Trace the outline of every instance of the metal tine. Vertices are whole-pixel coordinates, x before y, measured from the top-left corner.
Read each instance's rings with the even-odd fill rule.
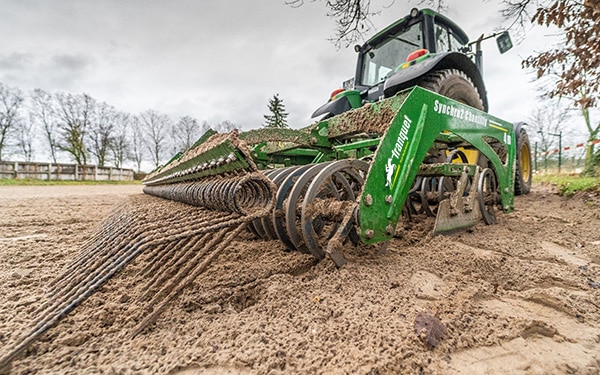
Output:
[[[172,290],[169,293],[157,307],[147,316],[138,325],[129,337],[133,338],[138,335],[144,328],[153,323],[156,319],[168,305],[181,291],[184,288],[195,280],[207,267],[211,262],[215,260],[230,242],[234,240],[245,227],[244,222],[236,228],[228,233],[226,238],[220,242],[216,249],[214,250],[200,263]],[[209,243],[204,248],[210,248]]]
[[[136,257],[139,253],[143,251],[148,247],[154,245],[151,243],[147,243],[136,248],[106,273],[92,285],[67,304],[64,304],[61,308],[57,308],[55,313],[47,319],[35,321],[32,325],[33,327],[30,332],[17,340],[18,344],[0,359],[0,368],[4,367],[8,364],[32,343],[38,337],[50,328],[77,306],[123,267]]]
[[[214,224],[213,226],[204,228],[201,233],[210,234],[214,234],[215,231],[221,231],[230,227],[237,226],[244,224],[254,219],[256,217],[242,217],[235,220],[231,220],[221,223]],[[219,240],[214,238],[209,241],[209,246],[214,246],[214,242]],[[191,236],[195,233],[190,232],[183,235],[187,236]],[[200,238],[196,243],[200,243],[204,238]],[[195,251],[195,248],[191,249]]]
[[[117,227],[121,228],[123,227],[122,222],[125,221],[125,227],[129,224],[131,224],[132,208],[135,213],[137,211],[133,204],[141,199],[135,199],[135,202],[130,199],[124,201],[114,207],[108,217],[103,220],[99,226],[100,229],[89,239],[81,245],[81,249],[88,249],[88,251],[81,251],[75,259],[71,263],[68,267],[73,267],[77,265],[78,261],[87,258],[87,255],[90,251],[89,247],[101,240],[112,237],[115,234],[113,229]],[[152,211],[157,206],[157,202],[154,202],[144,199],[144,211]],[[174,215],[177,212],[173,212]]]
[[[185,267],[180,267],[176,275],[168,278],[167,281],[158,292],[153,295],[151,301],[143,308],[147,311],[151,311],[152,307],[175,287],[178,283],[189,270],[193,269],[201,257],[205,255],[206,251],[212,248],[223,239],[227,229],[223,229],[215,233],[212,233],[212,237],[208,243],[200,244],[203,248],[199,251],[196,251],[195,256],[190,261],[186,263]],[[199,244],[197,241],[194,245]],[[197,250],[197,248],[193,249]]]
[[[173,242],[167,245],[164,249],[159,249],[162,251],[154,251],[150,253],[146,259],[144,259],[146,266],[139,270],[136,275],[140,280],[144,280],[151,275],[155,275],[156,271],[172,258],[185,243],[187,239],[182,239],[177,242]]]
[[[115,256],[118,251],[122,251],[122,246],[123,242],[136,241],[137,239],[146,237],[150,240],[157,235],[162,235],[164,232],[164,224],[156,224],[154,220],[145,226],[140,223],[134,223],[133,228],[137,229],[135,233],[124,233],[120,236],[114,235],[115,241],[111,242],[121,241],[116,246],[110,247],[106,253],[100,257],[91,257],[88,262],[84,270],[97,270],[102,268],[102,264],[109,262],[113,256]],[[75,272],[71,276],[56,284],[52,290],[54,298],[60,295],[68,285],[75,287],[77,283],[81,282],[89,273]],[[180,216],[190,218],[190,211],[174,217],[169,217],[170,221],[176,221],[167,227],[174,231],[181,229],[190,229],[189,223],[180,220]],[[201,227],[205,225],[209,225],[220,222],[220,218],[211,217],[204,221],[196,219],[193,223],[195,227]],[[232,218],[236,217],[235,214],[229,214],[225,217]],[[199,214],[197,209],[193,212],[191,213]],[[126,243],[124,248],[128,248]],[[108,247],[108,244],[103,244]]]
[[[86,240],[82,244],[82,248],[84,248],[99,238],[103,238],[107,235],[107,231],[110,231],[111,228],[121,225],[123,220],[128,218],[127,206],[130,204],[129,200],[124,200],[113,207],[111,211],[107,217],[103,220],[102,220],[98,226],[100,229],[95,232],[93,236]]]
[[[97,262],[98,258],[93,256],[100,254],[104,251],[105,257],[110,257],[115,250],[114,243],[120,241],[124,235],[135,236],[150,229],[155,229],[163,226],[156,221],[152,220],[153,225],[149,228],[140,226],[136,219],[150,210],[146,209],[143,211],[135,211],[128,214],[130,219],[126,226],[122,226],[117,232],[112,232],[100,242],[93,243],[88,251],[83,251],[88,256],[81,256],[79,261],[75,261],[68,266],[63,273],[51,282],[50,287],[50,293],[55,292],[60,286],[65,285],[69,278],[66,276],[74,270],[80,269],[93,268],[92,262]],[[183,218],[189,215],[182,209],[172,212],[173,219]],[[128,233],[133,229],[137,229],[136,233]],[[151,211],[155,207],[149,207]]]
[[[48,284],[48,287],[51,288],[75,269],[85,267],[92,257],[98,254],[102,249],[101,244],[98,244],[99,241],[109,239],[116,234],[117,235],[121,232],[126,230],[129,226],[115,224],[115,227],[108,227],[101,231],[104,236],[96,236],[81,247],[82,251],[63,269],[61,273]],[[110,229],[119,228],[119,231],[115,232]],[[128,216],[124,214],[121,216]]]
[[[227,221],[212,220],[208,221],[213,225],[205,226],[203,222],[194,221],[193,217],[189,219],[192,223],[192,227],[187,223],[183,223],[174,227],[168,226],[170,228],[166,233],[163,229],[154,231],[151,237],[141,235],[137,237],[132,241],[128,238],[124,239],[127,243],[126,246],[118,250],[123,250],[120,255],[103,264],[95,270],[96,272],[89,273],[85,279],[72,287],[63,289],[63,292],[53,297],[54,302],[50,307],[48,302],[44,304],[38,310],[43,315],[35,321],[40,321],[53,312],[60,304],[69,300],[69,298],[75,298],[82,290],[85,291],[89,285],[95,285],[98,279],[102,279],[104,274],[112,269],[115,263],[120,264],[120,260],[139,248],[148,245],[157,246],[162,243],[166,243],[188,237],[195,234],[202,234],[231,226],[249,219],[244,217]],[[180,229],[187,229],[181,232]],[[45,310],[41,311],[43,307]]]
[[[127,212],[121,208],[119,212],[114,212],[111,214],[109,216],[110,221],[105,220],[97,227],[99,228],[91,237],[84,241],[80,247],[82,249],[88,249],[88,251],[80,251],[76,257],[72,260],[71,264],[75,264],[83,258],[87,257],[91,246],[99,240],[109,237],[115,228],[120,228],[127,224],[126,220],[130,217]]]
[[[138,245],[151,242],[145,241],[141,239],[132,246],[125,247],[126,251],[122,251],[115,257],[106,262],[100,264],[100,267],[96,268],[85,274],[81,275],[83,280],[80,279],[76,284],[62,289],[47,302],[38,309],[38,317],[34,322],[36,323],[44,320],[50,315],[54,314],[56,310],[60,310],[63,306],[71,303],[92,286],[100,279],[102,279],[104,275],[108,274],[125,259],[137,250],[144,247]]]
[[[147,300],[151,294],[163,284],[173,277],[172,269],[179,272],[184,268],[182,266],[187,264],[191,257],[193,260],[195,253],[193,251],[197,249],[197,245],[205,243],[206,238],[211,235],[208,233],[202,236],[198,236],[192,239],[183,240],[179,242],[188,241],[182,248],[176,250],[182,254],[178,257],[172,257],[168,262],[161,265],[163,272],[155,272],[153,277],[148,281],[143,289],[145,292],[137,299],[141,301]]]
[[[98,226],[100,229],[90,238],[83,242],[81,247],[84,248],[86,247],[100,238],[104,238],[106,235],[110,235],[111,232],[114,227],[121,226],[122,223],[130,218],[130,211],[132,204],[131,199],[129,199],[121,202],[114,207],[109,214]],[[146,206],[149,209],[151,209],[150,205],[153,202],[148,202]]]
[[[179,246],[187,241],[187,239],[182,239],[180,242],[171,244],[160,252],[155,252],[146,260],[148,263],[148,265],[137,273],[143,278],[147,277],[145,276],[156,274],[158,268],[165,266],[165,262],[172,258],[172,257],[176,252],[180,251]],[[224,220],[230,220],[232,216],[227,215],[221,219]],[[217,219],[214,216],[213,219]]]
[[[163,244],[182,239],[190,235],[192,231],[186,231],[186,232],[173,234],[159,240],[151,242],[147,242],[139,246],[133,246],[133,251],[129,252],[125,257],[118,262],[91,285],[67,304],[63,304],[62,308],[55,308],[55,313],[47,319],[39,319],[31,324],[33,327],[29,334],[24,335],[17,341],[18,343],[9,353],[0,359],[0,367],[5,366],[23,351],[40,335],[50,328],[84,300],[122,268],[147,248]],[[249,220],[253,220],[257,216],[251,216],[247,217],[234,219],[224,223],[220,223],[207,227],[194,233],[199,234],[213,232],[217,230],[225,232],[225,228],[236,226],[238,227],[230,232],[226,240],[221,242],[215,251],[210,254],[192,273],[186,277],[183,283],[179,283],[178,287],[167,296],[167,302],[176,296],[181,290],[184,287],[194,280],[239,233],[245,226],[244,224]],[[138,327],[134,333],[134,336],[146,326],[154,320],[167,305],[164,301],[160,306],[151,313]]]
[[[85,243],[83,250],[52,285],[54,293],[49,300],[37,309],[37,318],[31,322],[29,332],[20,336],[11,350],[0,358],[0,367],[4,367],[38,337],[54,325],[124,267],[141,254],[148,251],[147,259],[165,259],[166,254],[184,245],[181,250],[184,256],[167,262],[169,269],[178,270],[152,298],[150,306],[159,302],[164,297],[171,299],[180,292],[183,287],[193,281],[188,272],[198,275],[236,237],[247,222],[267,213],[266,209],[250,213],[248,204],[263,204],[268,202],[254,196],[253,191],[257,189],[269,196],[270,188],[249,179],[250,183],[238,189],[236,183],[216,181],[205,186],[222,187],[220,196],[205,189],[201,192],[197,189],[189,194],[203,193],[205,198],[218,197],[218,201],[210,202],[214,207],[232,209],[237,213],[225,213],[218,215],[205,209],[183,205],[173,206],[173,201],[141,201],[147,205],[125,204],[113,211],[112,217],[105,220],[96,234]],[[163,302],[148,318],[147,322],[155,319],[165,306]],[[182,260],[194,255],[185,267],[180,267]],[[151,285],[154,290],[162,283],[157,280]],[[203,244],[209,235],[213,237],[209,243]],[[152,209],[148,210],[148,203],[152,205]],[[216,245],[216,250],[209,252]],[[238,201],[231,203],[229,199]],[[222,240],[227,233],[227,239]],[[239,213],[249,214],[244,216]]]
[[[108,259],[99,259],[93,267],[87,270],[89,272],[81,272],[73,277],[70,284],[66,285],[55,293],[49,301],[38,308],[37,313],[41,315],[39,320],[50,314],[62,303],[66,303],[90,286],[92,285],[124,257],[146,243],[152,243],[153,239],[140,234],[132,240],[128,238],[123,238],[121,244]]]
[[[110,266],[114,260],[114,258],[119,256],[119,252],[126,251],[132,247],[132,243],[139,241],[151,241],[154,236],[164,233],[162,226],[153,222],[145,224],[151,225],[152,231],[149,231],[147,226],[137,223],[132,227],[137,229],[135,233],[131,234],[126,232],[120,236],[114,236],[115,241],[119,241],[116,246],[110,247],[106,253],[101,256],[94,257],[90,257],[86,267],[76,271],[68,277],[62,280],[54,286],[52,295],[50,300],[38,308],[36,312],[40,312],[47,307],[52,300],[56,301],[57,297],[72,295],[75,289],[95,278],[97,274],[102,272],[105,268]],[[178,228],[190,228],[182,224],[170,228],[174,230]]]
[[[130,230],[124,230],[113,235],[113,240],[100,243],[94,247],[99,250],[90,256],[86,261],[81,263],[77,268],[71,268],[71,273],[64,276],[62,279],[55,283],[50,291],[53,298],[63,293],[67,288],[75,286],[85,278],[85,276],[100,268],[104,264],[110,261],[118,252],[122,250],[122,244],[132,238],[134,240],[145,237],[149,228],[138,224],[131,227],[136,231],[130,234]],[[156,228],[160,227],[156,224]]]
[[[55,278],[49,286],[49,291],[52,295],[58,292],[60,289],[72,284],[73,280],[79,275],[86,270],[93,269],[101,262],[111,258],[118,249],[118,244],[125,236],[130,235],[136,236],[145,229],[140,227],[137,232],[131,233],[131,229],[135,227],[135,223],[128,227],[123,227],[117,232],[103,241],[95,242],[80,260],[70,264],[57,278]]]

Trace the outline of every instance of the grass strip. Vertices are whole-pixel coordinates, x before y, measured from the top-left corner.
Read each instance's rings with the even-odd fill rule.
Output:
[[[549,175],[538,175],[534,176],[533,181],[535,183],[548,183],[556,186],[559,194],[569,197],[578,192],[587,192],[600,193],[600,178],[596,177],[580,177],[577,175]]]

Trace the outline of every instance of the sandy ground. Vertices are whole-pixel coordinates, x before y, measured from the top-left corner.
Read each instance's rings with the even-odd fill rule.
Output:
[[[600,198],[583,195],[569,199],[557,196],[548,187],[536,186],[531,195],[517,198],[514,214],[498,214],[498,226],[481,225],[452,235],[415,235],[415,231],[392,241],[386,253],[378,254],[371,246],[346,251],[350,263],[338,271],[328,259],[317,264],[308,256],[284,252],[280,243],[243,239],[236,241],[170,305],[157,321],[132,340],[129,335],[137,322],[136,294],[142,293],[136,270],[144,265],[137,259],[29,347],[25,354],[13,362],[11,374],[139,373],[144,374],[400,374],[600,374]],[[47,286],[77,255],[82,243],[92,236],[98,223],[109,214],[115,203],[141,193],[141,186],[76,186],[68,187],[0,187],[0,354],[15,340],[34,317],[33,312],[45,299]],[[422,312],[436,314],[447,332],[436,348],[427,348],[414,331],[415,318]]]

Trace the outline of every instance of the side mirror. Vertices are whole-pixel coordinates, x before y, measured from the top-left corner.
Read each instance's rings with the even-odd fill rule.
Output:
[[[513,46],[510,36],[508,31],[504,31],[499,35],[497,36],[496,40],[499,51],[502,54],[506,52],[512,48]]]

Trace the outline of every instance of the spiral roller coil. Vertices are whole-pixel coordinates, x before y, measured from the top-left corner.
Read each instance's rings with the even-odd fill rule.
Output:
[[[261,173],[254,173],[241,177],[218,177],[189,182],[161,185],[144,186],[143,192],[159,197],[213,210],[237,213],[241,215],[255,214],[260,211],[268,212],[272,209],[275,191],[275,187],[272,182]]]

